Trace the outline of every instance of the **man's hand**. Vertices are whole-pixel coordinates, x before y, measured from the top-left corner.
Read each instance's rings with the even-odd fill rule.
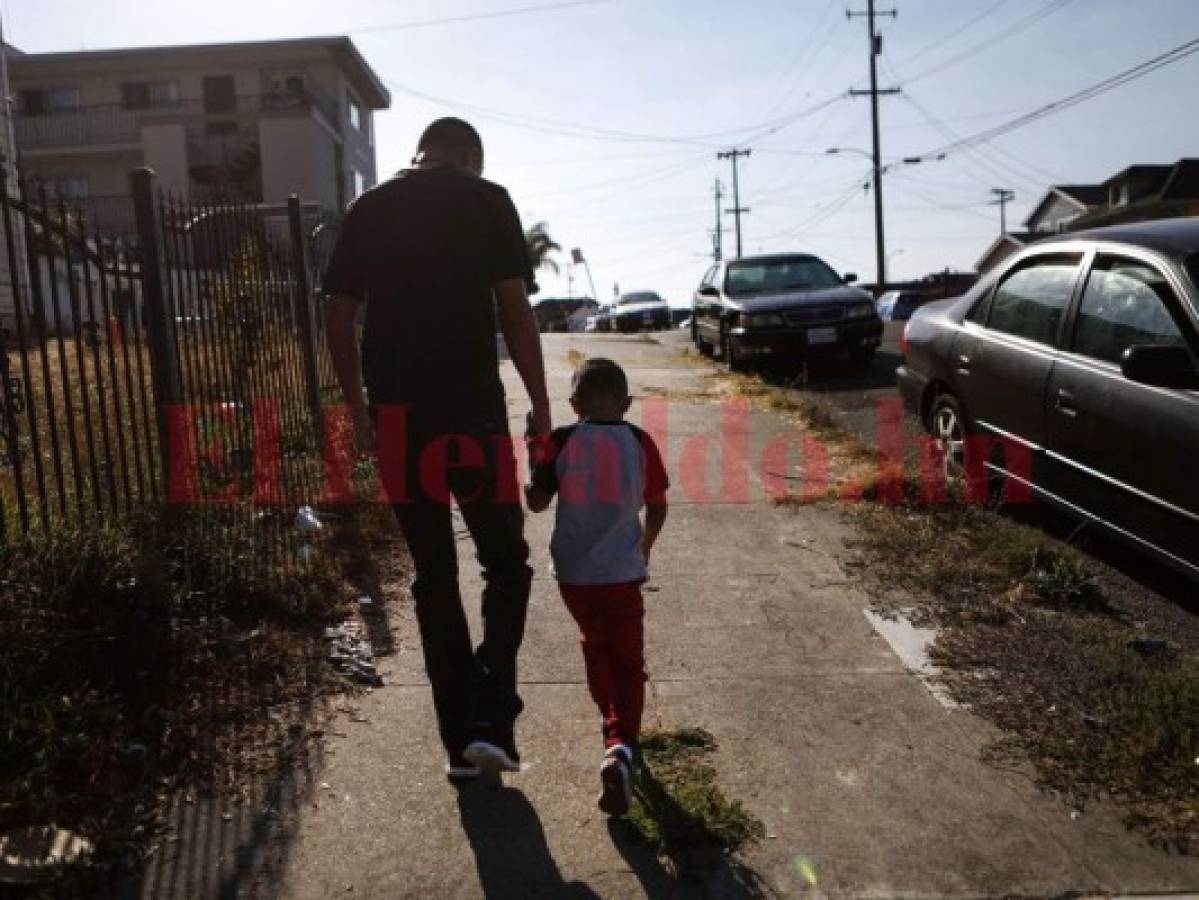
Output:
[[[540,418],[532,411],[527,413],[524,440],[530,467],[551,459],[553,454],[550,433],[552,427],[547,409]]]
[[[373,456],[376,452],[376,430],[368,408],[363,405],[353,407],[352,414],[355,447],[360,455]]]
[[[527,435],[532,436],[539,436],[549,434],[552,430],[552,424],[550,411],[548,405],[543,407],[534,407],[527,415],[526,421]]]

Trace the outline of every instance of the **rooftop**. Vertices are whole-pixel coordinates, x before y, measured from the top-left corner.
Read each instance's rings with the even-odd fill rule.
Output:
[[[14,74],[39,68],[77,63],[82,64],[164,61],[175,62],[182,56],[207,56],[226,54],[254,57],[284,51],[298,52],[317,49],[327,50],[344,69],[368,106],[377,110],[390,106],[390,93],[379,77],[361,55],[349,37],[343,35],[269,41],[150,46],[80,51],[37,53],[22,52],[14,48],[9,62]]]

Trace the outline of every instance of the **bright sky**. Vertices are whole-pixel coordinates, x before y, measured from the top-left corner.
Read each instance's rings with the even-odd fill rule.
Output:
[[[567,5],[549,0],[257,0],[104,0],[0,0],[9,41],[27,52],[348,34],[393,92],[393,107],[375,119],[380,174],[406,165],[422,126],[439,115],[461,114],[479,126],[487,149],[487,177],[507,185],[527,225],[543,218],[563,248],[580,247],[589,260],[600,300],[610,299],[615,281],[623,290],[656,289],[676,305],[687,303],[711,256],[715,177],[730,185],[730,163],[715,158],[721,146],[753,147],[741,168],[744,253],[807,250],[868,281],[874,278],[873,199],[861,187],[870,161],[854,153],[825,154],[827,147],[870,149],[869,100],[845,97],[848,88],[867,86],[866,23],[845,18],[846,0],[605,0]],[[879,19],[886,53],[880,59],[880,87],[901,86],[904,94],[880,99],[884,162],[922,153],[997,125],[1199,37],[1199,0],[898,0],[898,19]],[[884,175],[889,275],[914,278],[947,267],[968,270],[998,233],[998,209],[988,205],[991,187],[1014,189],[1008,227],[1022,221],[1048,184],[1100,181],[1132,163],[1166,163],[1199,152],[1199,119],[1193,112],[1199,69],[1199,53],[1085,103],[939,161],[898,167]],[[520,14],[415,27],[393,25],[532,8]],[[566,295],[565,266],[561,277],[541,272],[542,296]],[[588,292],[585,272],[577,267],[573,290]],[[727,253],[733,248],[732,216],[725,216]]]

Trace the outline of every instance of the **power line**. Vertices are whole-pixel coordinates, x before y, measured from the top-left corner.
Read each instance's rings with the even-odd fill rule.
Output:
[[[1062,98],[1043,105],[1030,112],[1002,124],[941,146],[921,154],[921,158],[943,153],[948,154],[977,144],[986,142],[1049,116],[1054,115],[1181,60],[1199,51],[1199,38],[1195,38],[1159,55]]]
[[[1042,8],[963,50],[912,75],[907,76],[904,81],[905,85],[913,83],[952,66],[981,52],[990,49],[1005,40],[1025,30],[1042,19],[1062,9],[1074,0],[1050,0]]]
[[[610,3],[612,0],[570,0],[562,2],[469,14],[370,26],[348,29],[350,34],[360,34],[400,30],[415,29],[467,22],[525,15],[535,13],[557,11],[570,8]]]
[[[988,7],[962,25],[942,35],[919,50],[906,57],[899,64],[904,65],[939,47],[947,46],[950,41],[991,15],[1011,0],[998,0],[994,4]]]
[[[439,97],[386,78],[385,83],[391,89],[431,104],[462,110],[483,118],[534,131],[583,140],[602,140],[637,143],[671,143],[686,144],[714,149],[720,146],[712,140],[747,132],[763,136],[775,133],[812,115],[833,104],[846,99],[846,94],[838,94],[812,106],[772,121],[761,122],[756,125],[694,135],[656,135],[599,127],[544,117],[506,111]]]
[[[979,169],[985,170],[993,178],[1004,180],[1014,178],[1034,191],[1041,189],[1041,183],[1008,164],[998,160],[994,160],[978,147],[967,147],[966,152],[976,163]],[[960,136],[908,93],[902,96],[934,129],[951,142],[959,140]],[[967,168],[967,174],[983,187],[989,187],[989,181],[975,170]],[[1049,180],[1056,181],[1056,177]]]

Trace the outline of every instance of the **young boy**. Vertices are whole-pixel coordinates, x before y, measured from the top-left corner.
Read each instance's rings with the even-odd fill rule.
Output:
[[[644,698],[643,605],[640,586],[646,580],[649,556],[666,518],[668,481],[657,446],[645,432],[622,419],[631,404],[625,372],[610,359],[588,358],[573,376],[571,402],[579,421],[554,431],[548,444],[529,447],[533,473],[525,494],[530,511],[544,511],[555,494],[559,496],[551,548],[554,570],[564,602],[579,625],[589,690],[601,713],[606,752],[600,769],[602,791],[597,804],[604,813],[618,817],[628,812]],[[644,529],[639,517],[642,506],[646,509]]]

